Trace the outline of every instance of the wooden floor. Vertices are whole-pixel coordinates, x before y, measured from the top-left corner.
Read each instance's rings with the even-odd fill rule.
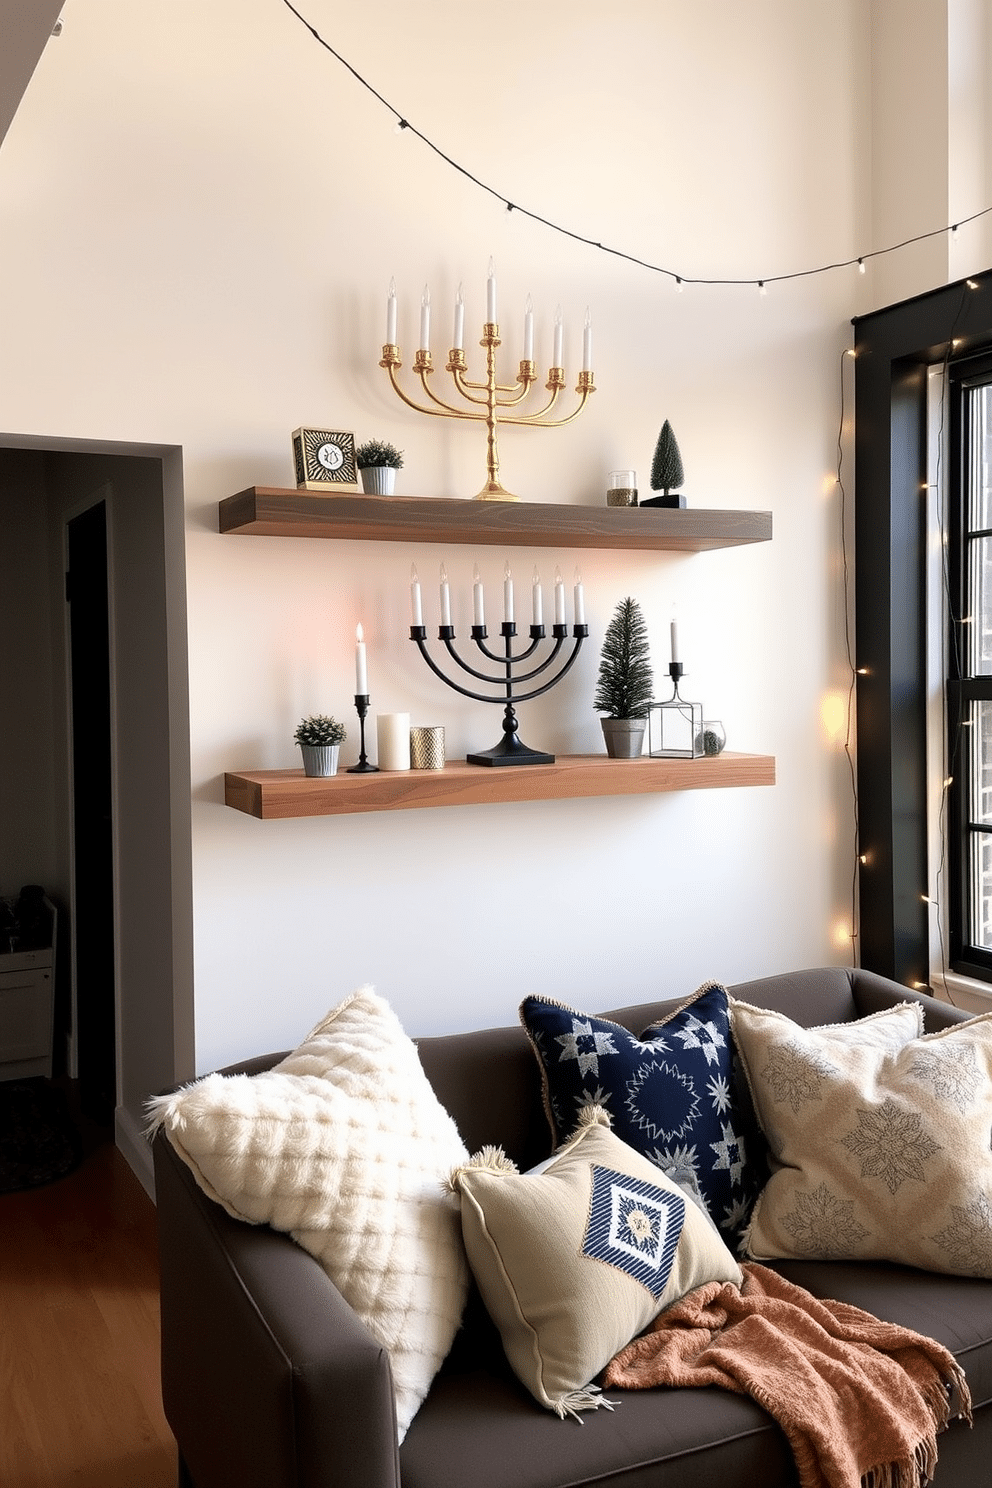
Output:
[[[153,1205],[110,1139],[86,1126],[86,1154],[80,1167],[61,1181],[29,1192],[0,1195],[0,1485],[10,1488],[176,1488],[176,1447],[162,1412],[159,1375],[158,1266]]]

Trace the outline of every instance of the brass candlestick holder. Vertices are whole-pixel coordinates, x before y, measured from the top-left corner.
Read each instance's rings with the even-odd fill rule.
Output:
[[[396,373],[402,364],[398,345],[385,343],[379,365],[387,370],[393,389],[406,405],[428,415],[486,422],[487,430],[487,481],[474,500],[519,500],[500,484],[497,428],[499,423],[559,428],[574,419],[595,390],[593,372],[581,370],[576,388],[579,404],[571,413],[555,418],[549,417],[565,385],[565,372],[562,366],[551,366],[545,388],[550,395],[544,407],[529,414],[504,412],[521,404],[538,379],[533,359],[521,359],[516,382],[508,385],[497,382],[495,349],[501,345],[498,323],[486,321],[480,345],[486,350],[486,382],[469,381],[464,350],[459,347],[450,349],[445,369],[451,374],[457,391],[469,403],[479,405],[479,412],[451,405],[433,393],[427,381],[434,370],[430,350],[421,349],[416,351],[413,372],[418,375],[431,407],[412,399],[400,386]]]

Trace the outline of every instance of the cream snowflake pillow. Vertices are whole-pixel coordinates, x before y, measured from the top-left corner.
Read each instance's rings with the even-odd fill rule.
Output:
[[[236,1218],[285,1231],[315,1257],[373,1335],[389,1352],[396,1398],[398,1434],[401,1441],[455,1335],[466,1299],[468,1272],[461,1235],[459,1205],[445,1184],[450,1168],[469,1156],[450,1117],[440,1104],[423,1071],[416,1048],[385,1001],[366,986],[334,1008],[295,1051],[270,1070],[252,1077],[211,1075],[171,1095],[149,1103],[153,1131],[160,1125],[205,1192]]]
[[[805,1029],[776,1012],[733,1003],[733,1030],[759,1118],[771,1151],[772,1174],[754,1208],[746,1239],[746,1253],[753,1258],[883,1259],[954,1274],[992,1278],[992,1013],[887,1047],[876,1022],[872,1041],[831,1038],[831,1030]]]

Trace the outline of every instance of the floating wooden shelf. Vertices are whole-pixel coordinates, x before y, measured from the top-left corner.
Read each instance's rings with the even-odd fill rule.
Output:
[[[226,534],[514,546],[699,551],[771,540],[773,519],[770,512],[708,509],[623,508],[441,498],[369,497],[359,494],[313,494],[296,490],[255,486],[223,500],[219,506],[219,529]]]
[[[345,771],[326,779],[307,778],[301,770],[245,771],[225,774],[225,804],[262,820],[519,801],[644,794],[684,790],[771,785],[776,781],[774,757],[727,752],[693,760],[644,758],[633,760],[612,760],[603,755],[560,756],[553,765],[490,767],[451,762],[443,770],[352,774]]]

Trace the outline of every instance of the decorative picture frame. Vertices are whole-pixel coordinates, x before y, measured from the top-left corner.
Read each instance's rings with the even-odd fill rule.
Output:
[[[302,426],[293,432],[292,439],[297,488],[313,491],[325,490],[328,486],[357,485],[357,475],[354,434],[350,432],[332,431]]]

